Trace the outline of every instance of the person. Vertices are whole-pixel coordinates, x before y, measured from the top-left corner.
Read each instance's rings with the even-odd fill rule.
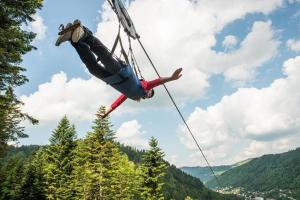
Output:
[[[82,25],[79,20],[76,20],[72,23],[68,23],[65,28],[62,25],[62,29],[66,31],[59,36],[55,44],[57,46],[64,42],[69,41],[73,47],[74,47],[82,61],[86,66],[91,74],[107,83],[117,90],[122,93],[116,101],[112,103],[110,107],[108,107],[102,117],[105,117],[119,106],[128,98],[139,102],[142,99],[148,99],[154,96],[154,88],[165,83],[179,79],[182,75],[182,68],[179,68],[174,71],[171,76],[158,78],[150,81],[141,80],[134,74],[130,65],[117,58],[115,58],[99,39],[96,38],[89,29]],[[99,60],[102,64],[98,63]]]

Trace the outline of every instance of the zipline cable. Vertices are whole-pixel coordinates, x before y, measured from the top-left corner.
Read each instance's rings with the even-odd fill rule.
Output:
[[[194,135],[191,130],[182,114],[177,105],[175,101],[167,88],[165,84],[163,84],[164,87],[167,93],[180,116],[182,120],[187,128],[189,132],[196,144],[198,148],[205,160],[208,166],[216,180],[220,188],[221,188],[221,184],[210,164],[202,149],[196,139]],[[137,39],[140,45],[148,59],[156,73],[159,78],[161,78],[160,74],[159,74],[157,69],[151,59],[149,55],[141,42],[139,38]]]

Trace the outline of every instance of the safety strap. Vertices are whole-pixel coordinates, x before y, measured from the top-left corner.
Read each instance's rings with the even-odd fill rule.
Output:
[[[128,57],[128,56],[125,51],[123,45],[120,34],[120,28],[121,26],[119,21],[118,33],[114,42],[110,55],[113,56],[114,53],[117,46],[118,42],[120,43],[121,51],[122,54],[126,62],[126,64],[129,64],[130,63]]]
[[[119,40],[120,34],[120,25],[119,23],[118,32],[118,33],[114,42],[111,52],[111,57],[113,55]]]
[[[129,36],[128,35],[129,50],[131,61],[132,64],[135,72],[136,76],[140,78],[138,79],[144,80],[144,77],[143,77],[139,66],[135,58],[132,48],[131,44],[131,40]]]
[[[119,41],[121,49],[121,53],[122,53],[125,60],[127,64],[130,64],[128,57],[124,49],[121,38],[119,35]]]
[[[133,57],[133,51],[132,50],[130,37],[128,36],[129,50],[131,60],[132,66],[133,64],[134,71],[137,77],[138,77],[138,73],[136,67]]]

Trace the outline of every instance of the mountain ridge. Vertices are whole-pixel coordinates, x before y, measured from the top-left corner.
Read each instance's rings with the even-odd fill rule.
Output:
[[[236,167],[232,168],[218,176],[218,178],[222,184],[223,187],[232,188],[241,188],[248,192],[258,192],[265,195],[266,199],[268,197],[280,196],[284,191],[284,195],[291,195],[291,199],[292,198],[300,199],[300,148],[283,153],[277,154],[272,154],[264,155],[260,157],[251,159],[250,161]],[[212,179],[205,184],[211,188],[217,188],[217,184],[215,180]]]
[[[190,175],[194,177],[198,178],[204,183],[208,182],[209,181],[214,178],[210,168],[206,166],[205,167],[199,166],[195,166],[191,167],[187,166],[182,166],[184,167],[180,167],[181,170]],[[211,167],[216,175],[220,175],[228,170],[246,163],[252,160],[254,158],[250,158],[233,164],[231,165],[227,165],[211,166]]]

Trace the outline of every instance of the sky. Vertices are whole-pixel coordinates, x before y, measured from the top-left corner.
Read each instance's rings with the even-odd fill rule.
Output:
[[[175,69],[183,67],[183,75],[179,80],[168,83],[167,86],[211,165],[231,164],[266,154],[284,152],[299,147],[300,135],[300,81],[300,0],[294,0],[174,0],[136,0],[124,2],[144,45],[162,76],[170,76]],[[24,103],[23,110],[41,121],[38,125],[30,125],[27,121],[23,124],[29,137],[20,141],[21,145],[36,144],[49,144],[48,139],[60,119],[65,115],[75,124],[78,136],[82,139],[91,128],[96,112],[101,105],[109,106],[120,94],[103,82],[90,75],[74,49],[68,42],[55,46],[59,25],[79,19],[109,48],[111,48],[118,30],[117,18],[105,1],[97,0],[45,0],[43,8],[34,15],[35,21],[22,28],[35,32],[37,36],[33,43],[38,49],[25,55],[22,64],[27,70],[24,74],[31,80],[17,89],[17,94]],[[148,139],[152,136],[158,139],[159,145],[165,153],[165,159],[177,166],[205,166],[206,164],[193,140],[164,89],[161,87],[156,89],[155,96],[151,99],[138,102],[128,100],[113,112],[109,117],[119,142],[141,149],[148,149]],[[157,78],[155,73],[137,41],[132,41],[132,47],[144,77],[148,80]],[[126,35],[122,33],[125,48],[128,48]],[[116,55],[121,51],[117,48]]]

